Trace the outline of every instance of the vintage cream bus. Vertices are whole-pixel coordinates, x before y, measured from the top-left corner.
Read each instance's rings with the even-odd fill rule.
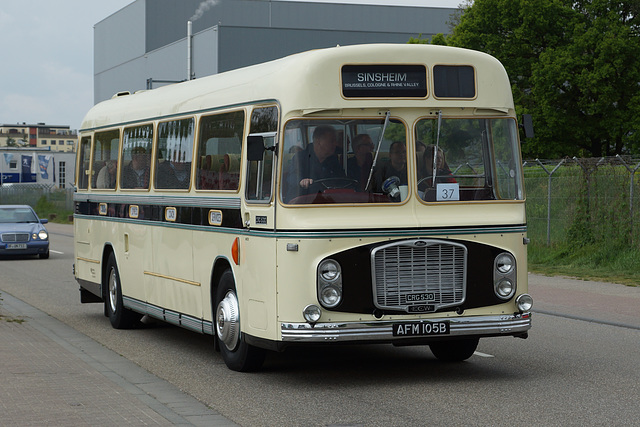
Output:
[[[531,326],[532,299],[527,292],[527,232],[519,134],[510,86],[504,67],[492,56],[470,50],[428,45],[370,44],[309,51],[270,62],[135,94],[120,93],[90,109],[83,122],[77,160],[75,207],[75,276],[80,285],[81,302],[101,302],[114,328],[133,328],[144,315],[212,336],[227,366],[236,371],[259,369],[267,351],[311,343],[391,343],[395,345],[428,345],[438,360],[461,361],[473,355],[480,337],[509,336],[525,338]]]

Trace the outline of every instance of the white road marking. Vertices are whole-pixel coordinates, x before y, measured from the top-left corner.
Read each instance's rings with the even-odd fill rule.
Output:
[[[50,250],[50,252],[57,254],[63,254],[65,253],[53,250]]]
[[[474,354],[475,355],[486,358],[492,358],[496,356],[492,355],[475,351]]]

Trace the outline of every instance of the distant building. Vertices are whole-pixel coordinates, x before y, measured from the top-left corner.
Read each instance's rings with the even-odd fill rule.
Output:
[[[0,125],[0,147],[35,148],[44,150],[64,152],[74,152],[77,145],[78,136],[76,130],[71,130],[69,126],[46,125],[45,123],[31,124],[21,123],[23,124],[4,124]]]
[[[23,183],[43,184],[65,189],[74,187],[75,163],[75,153],[70,151],[66,152],[60,152],[34,148],[14,148],[0,147],[0,185]]]
[[[302,1],[264,0],[203,1],[199,0],[136,0],[94,26],[94,103],[109,99],[117,92],[151,89],[169,83],[182,81],[192,77],[198,78],[275,59],[308,50],[343,45],[371,43],[388,43],[405,44],[412,37],[422,36],[428,38],[436,34],[449,32],[449,22],[456,9],[396,4],[391,1],[384,5],[341,3]],[[192,20],[192,36],[188,44],[187,23]]]

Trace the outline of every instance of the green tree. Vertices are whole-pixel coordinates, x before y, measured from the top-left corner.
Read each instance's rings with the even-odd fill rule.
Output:
[[[538,122],[541,126],[541,138],[553,141],[562,141],[565,146],[559,153],[564,155],[605,156],[617,154],[638,153],[637,141],[640,128],[639,110],[640,84],[640,35],[638,31],[637,3],[606,0],[577,1],[574,7],[576,15],[567,29],[570,39],[568,43],[550,47],[542,52],[533,73],[533,94],[537,102]]]
[[[638,13],[640,6],[637,0],[475,0],[472,5],[465,6],[450,37],[434,36],[431,42],[479,50],[493,55],[503,63],[509,75],[518,113],[532,113],[537,137],[523,145],[524,154],[531,157],[594,156],[640,152],[639,132],[640,124],[640,41]],[[410,42],[427,42],[415,39]]]

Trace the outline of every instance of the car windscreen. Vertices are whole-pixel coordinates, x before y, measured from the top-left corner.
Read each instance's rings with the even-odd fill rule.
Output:
[[[0,223],[25,223],[38,222],[38,219],[34,213],[30,209],[20,208],[0,208]]]

